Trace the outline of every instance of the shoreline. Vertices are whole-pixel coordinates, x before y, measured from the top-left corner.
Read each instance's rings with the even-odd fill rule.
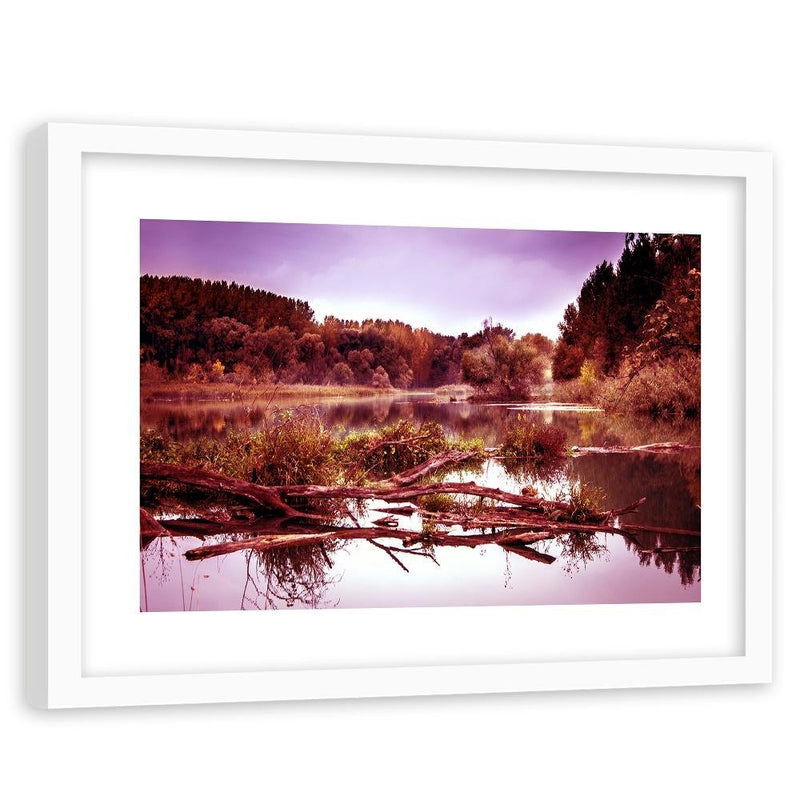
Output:
[[[236,402],[247,401],[254,402],[285,398],[305,397],[327,399],[348,399],[432,395],[434,390],[416,390],[382,389],[365,386],[345,386],[298,384],[251,384],[242,386],[231,383],[201,383],[195,384],[179,381],[140,384],[140,401],[148,403],[153,402],[197,401]]]

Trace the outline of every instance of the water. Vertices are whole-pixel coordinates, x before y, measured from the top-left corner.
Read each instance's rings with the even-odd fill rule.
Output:
[[[259,553],[247,550],[197,562],[186,561],[182,553],[201,544],[195,537],[156,538],[143,549],[140,578],[143,610],[186,610],[606,603],[695,602],[700,600],[700,537],[639,533],[632,540],[613,534],[563,536],[534,545],[542,560],[530,560],[496,546],[434,548],[435,561],[420,555],[395,553],[407,572],[385,551],[364,540]],[[333,399],[313,404],[323,423],[341,434],[409,419],[417,423],[437,420],[451,436],[482,438],[488,446],[499,444],[506,426],[522,415],[565,428],[569,443],[584,446],[636,445],[667,440],[699,445],[699,425],[678,425],[548,405],[440,403],[430,394],[359,399]],[[643,496],[648,500],[630,521],[664,528],[700,530],[700,450],[694,449],[675,453],[592,454],[565,460],[539,475],[521,473],[506,461],[489,459],[478,474],[453,471],[449,480],[469,480],[515,492],[534,482],[542,495],[557,498],[577,479],[604,492],[606,508],[619,508]],[[235,428],[255,430],[267,423],[275,408],[220,400],[208,402],[157,402],[142,404],[142,427],[164,431],[181,441],[201,436],[222,437]],[[359,513],[361,521],[375,521],[385,503],[371,500]],[[416,516],[400,519],[403,528],[420,530],[423,522]],[[386,538],[378,542],[403,548],[399,541]],[[280,407],[297,406],[296,402],[282,402]],[[206,537],[205,544],[220,540]]]

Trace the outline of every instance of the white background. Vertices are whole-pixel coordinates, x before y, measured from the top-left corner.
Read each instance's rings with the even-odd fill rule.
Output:
[[[77,787],[83,797],[248,794],[394,796],[414,791],[423,796],[582,795],[606,787],[618,797],[740,792],[782,797],[796,785],[793,724],[798,706],[798,584],[783,533],[790,533],[789,457],[798,437],[783,421],[792,385],[793,298],[798,292],[793,225],[799,217],[800,131],[794,115],[795,29],[777,3],[763,2],[743,12],[724,6],[707,10],[696,3],[608,3],[537,8],[532,4],[425,4],[281,3],[174,4],[139,2],[133,5],[25,3],[5,11],[1,67],[3,187],[0,196],[0,261],[4,269],[0,330],[4,353],[6,444],[0,466],[7,551],[2,591],[4,659],[0,706],[5,788],[33,797]],[[773,150],[776,170],[776,643],[775,684],[763,686],[233,706],[46,712],[28,709],[23,694],[21,458],[22,375],[23,149],[26,132],[46,120],[394,134]]]
[[[729,400],[742,394],[741,324],[744,284],[744,182],[740,179],[561,172],[216,159],[89,155],[83,159],[83,291],[82,295],[83,487],[92,487],[81,509],[83,675],[145,675],[263,670],[575,661],[743,655],[743,502],[731,502],[731,487],[742,484],[742,408]],[[173,218],[593,230],[666,230],[701,234],[703,254],[703,401],[710,413],[703,414],[703,510],[705,525],[702,603],[535,606],[482,608],[352,609],[299,614],[139,614],[139,404],[137,387],[139,336],[139,220]],[[653,668],[642,678],[656,684],[666,679]],[[108,449],[109,431],[113,431],[115,447]],[[119,521],[110,537],[108,520]]]

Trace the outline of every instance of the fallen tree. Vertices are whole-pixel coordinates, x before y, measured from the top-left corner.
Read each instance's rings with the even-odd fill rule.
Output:
[[[576,457],[588,454],[616,454],[639,453],[674,453],[689,450],[698,449],[700,445],[694,445],[677,442],[661,442],[635,446],[573,446],[569,451],[572,456]]]
[[[432,547],[472,547],[494,545],[530,560],[550,565],[555,558],[530,546],[565,534],[588,535],[603,533],[622,535],[635,543],[637,533],[698,537],[700,532],[620,523],[620,517],[636,512],[645,501],[644,497],[622,508],[602,510],[583,507],[575,503],[542,499],[532,489],[519,494],[470,482],[419,482],[476,457],[475,453],[452,450],[433,455],[423,463],[371,485],[311,485],[263,486],[205,470],[172,464],[141,463],[142,482],[165,483],[184,489],[199,490],[250,506],[251,516],[240,519],[227,518],[217,510],[213,519],[198,516],[158,520],[143,508],[141,514],[141,534],[144,542],[159,536],[226,537],[226,541],[204,544],[185,552],[186,559],[199,560],[243,550],[267,551],[284,548],[314,546],[340,540],[366,540],[380,548],[406,569],[395,553],[422,554],[434,560]],[[384,515],[363,525],[348,507],[348,501],[381,500],[391,505],[372,510]],[[477,499],[477,503],[462,501],[449,510],[435,511],[410,502],[434,495],[446,495]],[[420,517],[423,531],[402,527],[399,517]],[[309,503],[335,500],[335,509],[308,508]],[[378,540],[397,540],[403,547],[386,545]],[[304,509],[290,505],[302,500]]]

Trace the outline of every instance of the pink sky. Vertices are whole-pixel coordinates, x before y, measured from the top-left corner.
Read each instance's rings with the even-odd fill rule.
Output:
[[[625,233],[328,225],[311,224],[141,220],[141,272],[153,275],[178,275],[236,282],[308,301],[321,322],[328,313],[344,319],[397,319],[449,335],[477,331],[488,316],[521,334],[538,331],[554,338],[566,304],[574,300],[590,271],[604,259],[616,263],[623,248]]]

